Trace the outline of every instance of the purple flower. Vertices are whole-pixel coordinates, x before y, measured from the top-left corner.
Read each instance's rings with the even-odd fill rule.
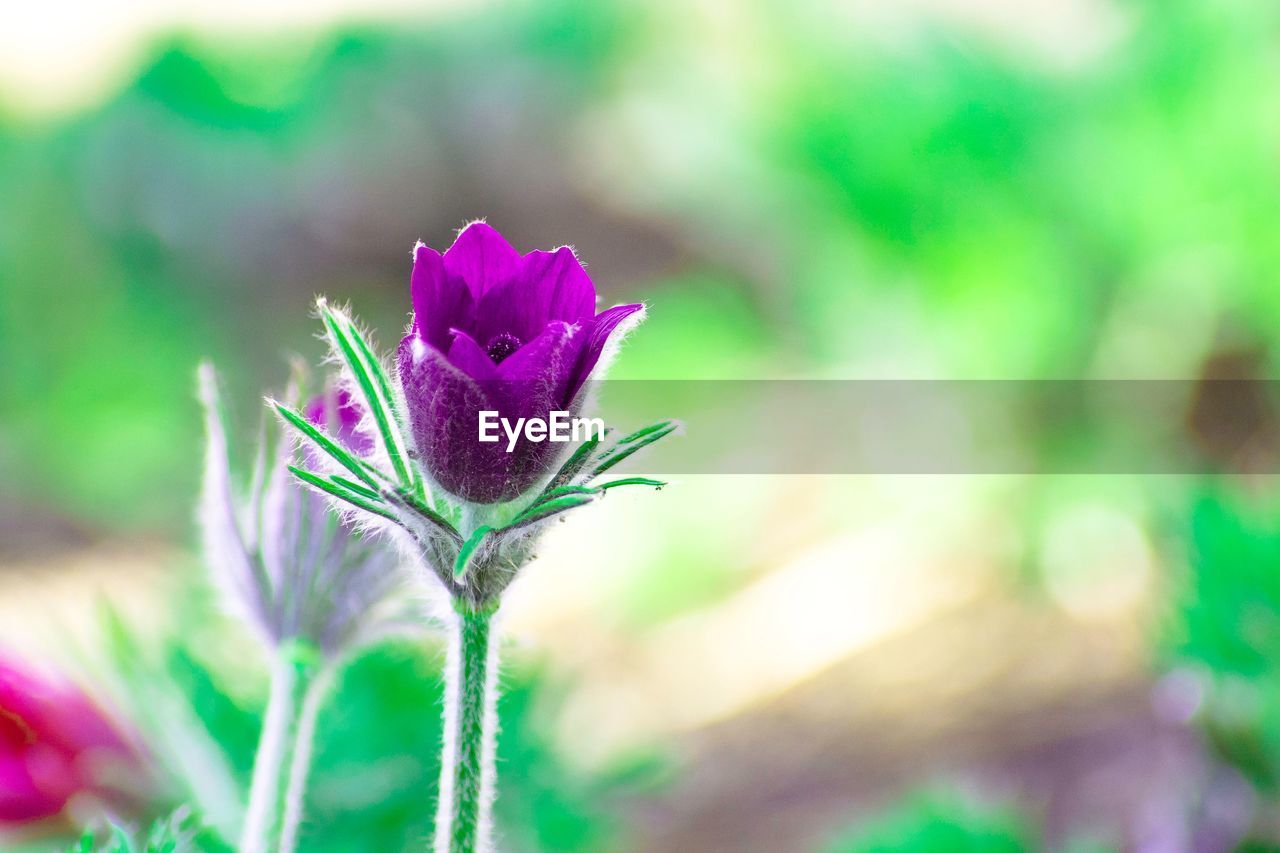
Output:
[[[335,388],[316,396],[308,403],[303,412],[308,421],[325,430],[351,452],[362,457],[370,455],[375,447],[373,439],[366,433],[357,430],[364,415],[363,409],[345,388]]]
[[[580,393],[618,326],[644,309],[640,304],[619,305],[596,314],[597,291],[579,261],[568,247],[519,255],[495,229],[480,221],[467,226],[443,255],[424,245],[417,246],[410,285],[415,321],[398,349],[399,380],[405,396],[413,439],[424,466],[442,488],[462,499],[482,504],[509,500],[523,493],[547,474],[563,446],[549,442],[533,443],[521,439],[509,454],[504,442],[478,442],[478,412],[491,409],[512,423],[518,418],[547,418],[551,411],[579,411]]]
[[[227,603],[273,648],[295,639],[310,642],[331,660],[386,630],[395,613],[390,607],[398,596],[401,579],[395,551],[360,534],[348,521],[334,517],[327,499],[301,484],[287,470],[298,461],[289,442],[280,447],[274,458],[265,458],[248,495],[240,497],[233,487],[216,380],[211,366],[200,368],[201,394],[205,406],[208,444],[201,518],[206,558]],[[358,403],[343,391],[332,390],[314,398],[304,407],[305,416],[359,455],[374,448],[370,437],[356,429],[364,414]],[[317,455],[308,446],[303,454]]]
[[[69,685],[43,679],[0,658],[0,826],[38,820],[59,815],[72,797],[81,794],[110,796],[102,784],[113,764],[137,774],[139,765],[135,752],[105,714],[83,693]]]

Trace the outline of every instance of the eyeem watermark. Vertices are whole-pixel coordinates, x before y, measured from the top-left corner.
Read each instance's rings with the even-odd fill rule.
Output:
[[[501,440],[500,429],[507,439],[506,452],[512,453],[521,435],[528,441],[539,444],[544,441],[559,442],[574,442],[604,438],[605,426],[602,418],[571,417],[569,412],[560,410],[551,411],[548,418],[518,418],[513,422],[493,410],[481,410],[478,414],[478,441],[486,443],[495,443]]]

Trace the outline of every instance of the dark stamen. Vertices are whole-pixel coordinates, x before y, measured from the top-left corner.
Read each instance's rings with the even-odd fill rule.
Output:
[[[487,353],[494,363],[498,364],[518,350],[521,345],[520,339],[509,333],[504,332],[494,336],[489,341],[486,347]]]

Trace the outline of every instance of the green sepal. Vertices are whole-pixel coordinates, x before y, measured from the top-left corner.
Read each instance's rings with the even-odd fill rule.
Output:
[[[609,450],[600,457],[593,470],[591,476],[597,476],[618,464],[639,450],[676,431],[680,426],[679,422],[667,420],[643,428],[620,440]]]
[[[272,404],[284,420],[300,432],[328,455],[370,487],[377,489],[379,484],[368,470],[369,466],[352,455],[313,425],[300,413],[273,400]]]
[[[630,434],[618,440],[617,444],[622,445],[629,444],[660,430],[666,429],[671,426],[678,426],[677,422],[670,420],[663,420],[637,430]]]
[[[535,508],[539,505],[547,501],[566,495],[576,495],[578,494],[589,495],[597,493],[598,489],[594,487],[582,485],[566,485],[545,491],[522,512],[526,512]]]
[[[520,528],[546,519],[569,510],[588,504],[597,499],[598,495],[592,491],[582,493],[568,494],[538,503],[523,512],[514,519],[503,530],[510,530]]]
[[[594,487],[596,490],[603,491],[616,487],[636,485],[643,486],[649,486],[659,490],[666,486],[666,482],[654,479],[642,477],[630,477],[607,482]]]
[[[438,512],[429,507],[415,496],[402,491],[394,492],[383,490],[381,494],[384,500],[396,506],[413,513],[430,523],[448,538],[460,544],[463,540],[461,535],[450,521]]]
[[[288,470],[298,479],[316,489],[341,500],[360,509],[398,523],[399,519],[389,510],[380,504],[358,494],[337,483],[295,466],[288,466]]]
[[[66,853],[93,853],[94,847],[94,834],[92,830],[86,829],[75,843],[66,849]]]
[[[379,492],[367,488],[360,484],[339,475],[331,475],[331,481],[355,493],[365,497],[371,500],[380,501],[381,497]]]
[[[660,489],[666,486],[666,482],[654,479],[642,477],[631,477],[610,481],[602,484],[589,486],[585,485],[567,485],[548,490],[540,495],[524,512],[529,512],[547,501],[568,495],[597,495],[616,487],[636,485],[648,486]]]
[[[547,488],[539,498],[539,501],[551,491],[568,483],[586,466],[601,441],[601,436],[593,436],[582,443],[562,466],[559,471],[548,484]]]
[[[385,449],[399,483],[416,494],[418,490],[416,472],[406,463],[407,447],[400,432],[389,380],[371,348],[348,317],[321,300],[319,307],[321,316],[336,354],[340,356],[356,381],[366,406],[372,413]]]
[[[196,813],[188,807],[180,807],[168,816],[153,823],[146,841],[146,853],[233,853],[231,846],[225,843],[211,828],[207,827]]]
[[[461,580],[464,576],[472,557],[483,541],[494,529],[487,525],[482,525],[473,532],[460,549],[454,562],[453,573],[455,580]]]

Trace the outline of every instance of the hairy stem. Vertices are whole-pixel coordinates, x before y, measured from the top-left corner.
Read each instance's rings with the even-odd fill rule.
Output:
[[[494,793],[495,704],[497,688],[497,645],[492,627],[495,608],[461,608],[453,620],[446,673],[445,695],[444,740],[435,842],[436,853],[486,853],[492,849],[490,812]]]
[[[312,681],[304,697],[298,724],[285,795],[279,850],[283,853],[292,853],[297,847],[298,834],[303,816],[306,790],[311,767],[317,717],[327,695],[332,679],[332,667],[324,667]]]
[[[248,807],[240,845],[240,853],[291,853],[295,844],[308,771],[316,716],[329,680],[317,650],[301,640],[281,644],[272,667],[270,695],[255,760]]]

